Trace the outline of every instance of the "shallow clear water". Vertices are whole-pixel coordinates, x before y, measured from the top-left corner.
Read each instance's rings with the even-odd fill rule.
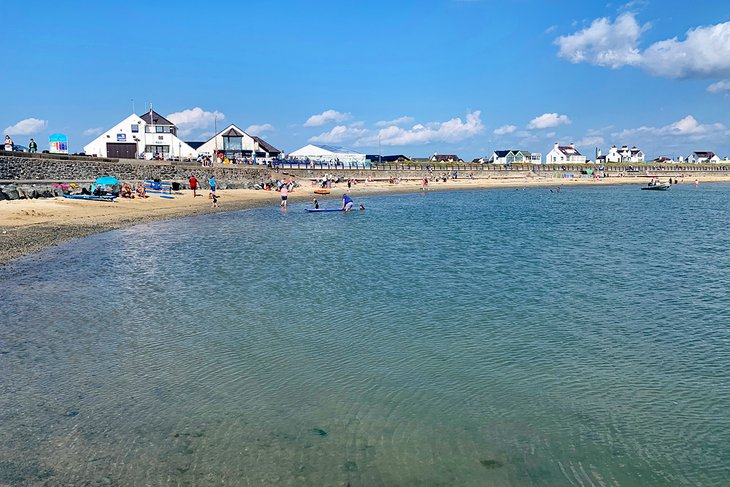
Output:
[[[364,200],[367,212],[309,215],[293,204],[287,213],[269,208],[144,225],[91,237],[28,257],[2,269],[0,292],[0,485],[326,485],[701,486],[730,484],[730,230],[730,185],[684,186],[665,192],[638,191],[638,187],[510,190],[379,197]]]

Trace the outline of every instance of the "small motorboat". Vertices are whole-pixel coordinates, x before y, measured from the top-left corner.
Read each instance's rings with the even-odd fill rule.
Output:
[[[651,190],[664,191],[668,190],[671,186],[671,184],[667,183],[659,183],[651,184],[651,183],[646,186],[641,187],[641,190]]]

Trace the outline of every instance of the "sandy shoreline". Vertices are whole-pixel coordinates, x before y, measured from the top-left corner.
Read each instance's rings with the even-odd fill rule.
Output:
[[[193,198],[191,191],[185,190],[175,194],[173,201],[155,196],[142,200],[119,199],[114,203],[72,200],[62,198],[4,201],[0,203],[0,266],[22,256],[77,238],[82,238],[93,234],[158,220],[245,209],[278,204],[280,200],[278,192],[239,189],[219,191],[221,208],[214,209],[206,191],[203,197]],[[443,182],[431,182],[428,186],[431,191],[532,187],[609,186],[619,184],[644,184],[648,178],[637,177],[594,179],[565,179],[532,177],[516,179],[460,179]],[[405,181],[398,184],[389,184],[385,182],[369,182],[355,185],[350,192],[354,199],[370,195],[390,193],[409,193],[421,191],[421,183],[417,181]],[[312,187],[308,181],[302,181],[302,186],[290,194],[289,201],[294,202],[311,201],[314,196]],[[339,198],[348,187],[341,183],[331,190],[330,198]],[[729,182],[730,178],[716,177],[699,178],[701,182]],[[683,184],[691,184],[695,179],[686,179]],[[327,197],[317,196],[321,201]]]

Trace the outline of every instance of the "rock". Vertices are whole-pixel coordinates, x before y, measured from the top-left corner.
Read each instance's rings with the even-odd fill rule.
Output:
[[[2,201],[8,199],[10,199],[5,194],[2,189],[1,187],[0,189],[0,201]]]
[[[4,189],[3,187],[3,192],[6,197],[6,199],[11,200],[16,200],[20,198],[20,196],[18,190],[14,187],[5,187]]]
[[[53,188],[53,196],[62,197],[63,197],[64,193],[62,188],[60,187],[55,187],[57,188]]]

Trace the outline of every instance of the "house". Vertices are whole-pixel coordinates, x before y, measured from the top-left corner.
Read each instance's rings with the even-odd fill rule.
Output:
[[[171,122],[152,110],[142,115],[130,115],[107,131],[103,133],[84,147],[84,152],[88,155],[94,155],[100,157],[136,159],[141,156],[147,159],[152,159],[156,156],[164,159],[179,158],[195,158],[198,154],[196,150],[187,143],[177,137],[177,127]]]
[[[213,155],[221,153],[230,160],[250,158],[269,160],[277,158],[281,155],[281,151],[277,149],[259,137],[252,136],[247,133],[234,124],[230,124],[198,147],[197,150],[200,155]]]
[[[463,162],[463,160],[456,155],[452,154],[435,154],[429,158],[429,162]]]
[[[667,156],[660,156],[651,161],[654,163],[658,163],[663,164],[670,163],[674,162],[673,159]]]
[[[635,146],[629,149],[627,145],[623,145],[620,149],[613,145],[605,156],[597,155],[597,162],[602,163],[602,162],[619,163],[641,163],[645,162],[645,157],[643,152]]]
[[[721,159],[713,152],[707,151],[695,151],[690,155],[686,158],[686,162],[691,163],[695,163],[699,164],[706,163],[720,163]]]
[[[401,154],[397,155],[381,155],[369,154],[371,155],[366,155],[366,159],[372,163],[395,163],[393,162],[399,163],[408,162],[411,160],[406,156]]]
[[[289,154],[288,157],[295,160],[303,160],[323,162],[350,163],[364,163],[366,160],[366,155],[346,148],[337,146],[309,144]]]
[[[508,165],[514,163],[522,163],[530,161],[530,151],[514,150],[498,150],[493,152],[492,156],[488,159],[490,163],[497,164]]]
[[[545,161],[546,164],[573,163],[586,163],[586,157],[580,154],[573,143],[567,146],[562,146],[556,142],[552,150],[547,155]]]

